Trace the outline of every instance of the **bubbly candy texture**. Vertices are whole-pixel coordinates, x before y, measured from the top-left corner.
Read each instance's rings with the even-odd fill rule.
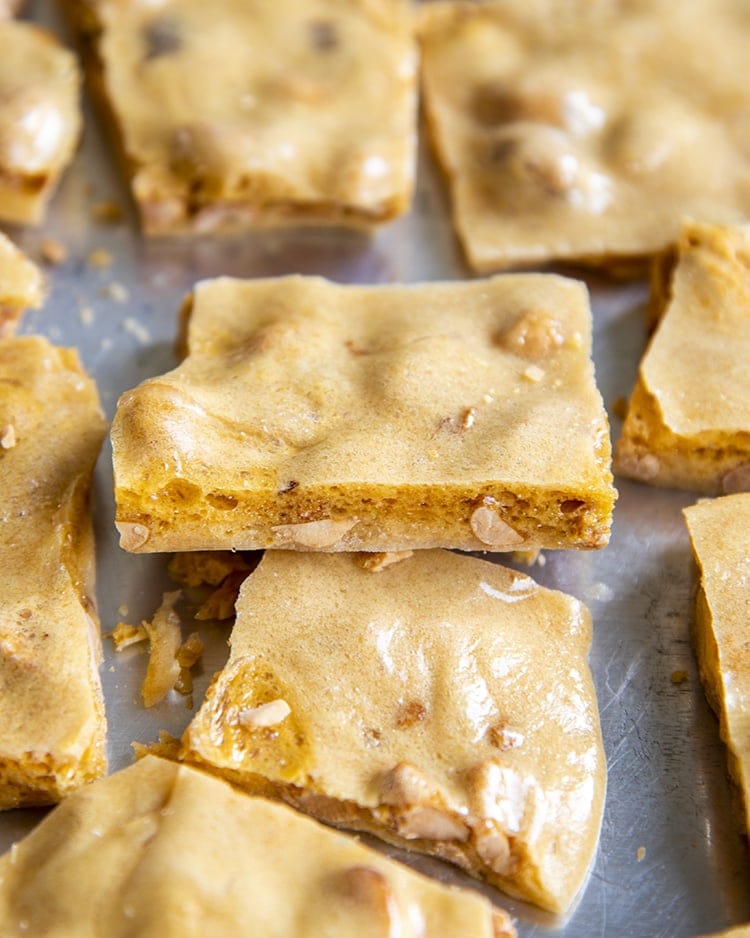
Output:
[[[88,502],[91,477],[106,428],[95,387],[81,369],[75,351],[57,348],[38,336],[0,339],[0,476],[3,488],[0,546],[0,808],[53,802],[105,772],[105,716],[98,666],[101,655],[99,629],[94,598],[94,542]]]
[[[103,99],[122,149],[144,232],[151,235],[192,234],[273,224],[300,224],[370,226],[390,219],[408,208],[414,181],[416,141],[416,50],[407,0],[259,0],[170,0],[156,5],[142,0],[68,0],[78,25],[91,44],[89,59],[94,87]]]
[[[219,674],[183,740],[184,756],[252,790],[282,798],[312,815],[339,826],[368,831],[407,848],[440,856],[502,889],[556,912],[565,912],[581,888],[597,844],[607,775],[597,707],[587,660],[592,631],[588,610],[574,598],[538,586],[532,579],[497,565],[445,551],[420,551],[372,572],[354,555],[268,551],[241,589],[228,666]]]
[[[657,266],[656,292],[662,307],[653,314],[659,323],[643,358],[616,451],[615,465],[617,472],[653,485],[669,486],[710,494],[730,494],[750,490],[750,273],[750,229],[739,226],[722,227],[686,222],[677,246]]]
[[[738,222],[750,216],[749,88],[745,78],[747,11],[745,0],[601,0],[503,0],[499,2],[437,2],[420,6],[425,109],[436,154],[450,185],[455,227],[471,265],[480,272],[560,260],[628,268],[665,248],[677,237],[683,216],[718,223]]]
[[[586,287],[575,281],[544,275],[519,275],[472,282],[377,287],[343,286],[310,276],[248,281],[225,278],[200,283],[186,305],[188,356],[175,371],[149,380],[121,397],[112,430],[118,523],[122,546],[131,551],[278,548],[333,551],[392,551],[435,546],[506,551],[542,547],[601,547],[607,543],[615,494],[611,482],[609,428],[590,360],[591,320]]]

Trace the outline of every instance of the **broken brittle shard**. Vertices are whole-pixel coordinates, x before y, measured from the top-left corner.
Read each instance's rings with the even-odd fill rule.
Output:
[[[442,885],[284,806],[237,792],[223,782],[190,768],[149,756],[138,763],[71,796],[0,860],[0,931],[5,938],[75,936],[82,938],[182,938],[204,936],[234,938],[238,935],[272,935],[278,938],[399,935],[408,938],[441,938],[447,934],[478,938],[516,938],[509,916],[478,894]]]
[[[95,386],[82,370],[75,350],[56,348],[40,336],[0,339],[0,518],[0,808],[51,803],[106,772],[104,704],[98,668],[101,650],[94,591],[94,544],[89,502],[92,473],[107,428]]]
[[[269,551],[242,586],[228,664],[216,677],[202,707],[183,737],[183,757],[253,791],[279,798],[333,825],[369,832],[408,849],[439,856],[507,892],[560,914],[568,910],[583,885],[597,845],[607,776],[597,708],[587,657],[592,632],[588,610],[574,598],[540,587],[527,576],[481,560],[444,551],[419,551],[374,573],[350,555]]]

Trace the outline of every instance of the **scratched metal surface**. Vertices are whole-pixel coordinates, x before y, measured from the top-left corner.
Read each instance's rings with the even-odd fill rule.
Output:
[[[599,850],[587,888],[560,933],[567,937],[600,935],[691,936],[750,919],[750,863],[734,819],[717,724],[701,692],[688,639],[695,575],[680,509],[694,500],[689,494],[655,490],[620,480],[611,546],[597,553],[548,552],[546,565],[530,571],[541,583],[576,595],[590,605],[595,625],[591,662],[597,688],[609,768],[608,795]],[[57,343],[77,346],[90,373],[96,378],[109,417],[121,392],[175,364],[171,347],[179,301],[196,279],[223,274],[252,277],[296,272],[321,274],[347,282],[407,282],[468,277],[450,232],[443,189],[423,153],[414,210],[372,238],[314,233],[251,236],[217,241],[147,243],[138,237],[125,192],[116,175],[95,119],[88,110],[84,142],[41,230],[10,232],[32,256],[37,256],[42,235],[57,237],[70,249],[68,261],[49,272],[50,296],[44,310],[28,315],[21,331],[43,333]],[[166,583],[163,558],[126,556],[117,545],[113,524],[110,453],[106,445],[97,469],[95,518],[98,541],[98,597],[104,631],[121,619],[134,622],[153,614]],[[148,712],[138,702],[146,657],[135,648],[116,657],[105,641],[104,683],[110,729],[109,756],[113,771],[131,762],[131,740],[152,741],[162,728],[178,736],[193,713],[179,695]],[[595,321],[595,358],[599,383],[610,414],[614,400],[630,391],[643,345],[642,304],[646,287],[590,281]],[[193,698],[197,707],[210,677],[226,658],[226,628],[203,626],[201,631],[208,648]],[[544,936],[561,923],[486,889],[482,890],[515,914],[521,936]],[[42,812],[20,811],[0,816],[0,850],[32,828]],[[91,220],[92,204],[113,198],[127,208],[122,223],[108,226]],[[447,881],[483,888],[437,861],[412,857],[412,864]],[[65,35],[48,2],[37,2],[28,14]],[[113,255],[111,267],[94,268],[85,262],[92,250],[101,248]],[[687,682],[673,685],[671,674],[685,670]]]

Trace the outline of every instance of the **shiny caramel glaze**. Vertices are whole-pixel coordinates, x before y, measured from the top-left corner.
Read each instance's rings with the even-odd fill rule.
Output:
[[[596,702],[586,659],[592,633],[588,611],[574,598],[542,588],[528,577],[491,563],[442,551],[421,551],[372,573],[353,555],[268,551],[241,590],[228,665],[214,680],[205,703],[184,736],[184,755],[246,787],[282,798],[327,822],[371,832],[405,847],[441,856],[510,893],[557,912],[567,910],[583,882],[597,844],[605,786],[605,767]]]

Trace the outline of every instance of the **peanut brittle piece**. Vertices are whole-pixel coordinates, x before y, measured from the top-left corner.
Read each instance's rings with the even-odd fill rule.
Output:
[[[144,0],[68,0],[80,29],[89,41],[92,82],[111,118],[146,235],[196,234],[275,224],[307,224],[367,227],[393,218],[407,209],[413,185],[416,131],[416,52],[408,3],[403,0],[220,0],[208,6],[203,0],[168,0],[157,5]]]
[[[750,230],[741,226],[720,227],[690,222],[685,225],[677,249],[669,290],[660,294],[664,308],[643,359],[616,450],[615,465],[617,472],[652,485],[673,487],[711,494],[729,494],[750,490]]]
[[[436,2],[420,5],[425,110],[434,148],[450,186],[454,225],[470,264],[479,272],[562,260],[631,271],[675,240],[683,217],[690,216],[717,223],[734,223],[750,217],[750,168],[746,116],[750,107],[750,89],[745,79],[747,12],[745,0],[652,0],[648,3],[614,3],[585,0],[502,0],[498,2]]]
[[[218,778],[148,755],[138,763],[72,795],[0,860],[0,930],[6,938],[74,936],[81,938],[185,938],[189,937],[234,938],[239,934],[295,938],[307,936],[382,938],[396,934],[405,938],[442,938],[448,934],[470,938],[514,938],[516,932],[507,914],[492,907],[486,898],[433,881],[386,857],[283,806],[237,792]]]
[[[80,75],[75,56],[45,30],[31,23],[0,19],[0,220],[13,223],[38,224],[42,222],[48,202],[63,171],[72,159],[81,131],[80,92]]]
[[[95,386],[83,373],[74,350],[56,348],[40,337],[0,339],[0,477],[2,481],[0,547],[0,808],[55,802],[75,788],[103,774],[106,768],[104,706],[98,671],[101,649],[94,595],[94,546],[89,504],[91,476],[106,429]]]
[[[702,501],[684,510],[695,558],[700,570],[700,585],[697,596],[694,626],[694,641],[700,674],[709,702],[718,716],[721,736],[727,747],[730,774],[740,790],[745,816],[746,831],[750,831],[750,746],[748,739],[750,704],[750,492]]]
[[[385,287],[340,286],[312,276],[249,281],[224,278],[200,283],[188,303],[188,356],[176,370],[148,381],[121,397],[112,430],[118,523],[123,548],[136,552],[280,548],[304,550],[393,552],[435,546],[494,551],[559,547],[598,548],[607,544],[615,493],[611,483],[608,424],[590,361],[591,319],[585,287],[576,281],[546,275],[517,275],[472,282]]]
[[[351,555],[268,551],[241,589],[228,664],[213,682],[203,706],[183,737],[184,758],[221,773],[236,784],[282,799],[328,823],[372,833],[402,847],[439,856],[511,894],[564,913],[581,888],[598,842],[606,773],[597,706],[587,660],[591,631],[589,612],[574,598],[538,586],[527,576],[484,561],[443,551],[421,551],[378,572],[367,570]]]

